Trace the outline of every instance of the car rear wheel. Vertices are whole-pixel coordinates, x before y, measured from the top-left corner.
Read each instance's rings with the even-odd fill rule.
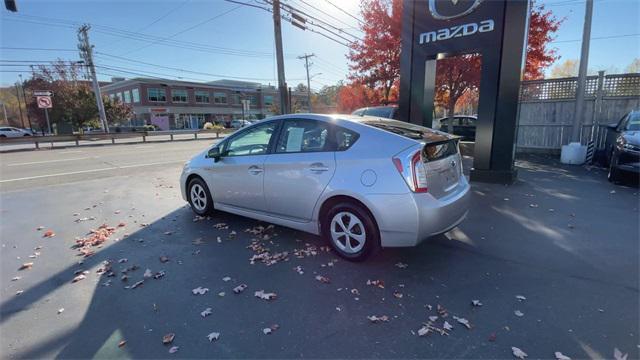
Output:
[[[329,242],[335,251],[343,258],[353,261],[361,261],[365,259],[380,247],[379,231],[370,213],[359,205],[347,202],[343,202],[332,206],[322,219],[322,234]]]
[[[190,181],[187,190],[189,204],[190,204],[193,211],[198,215],[203,216],[212,213],[213,209],[213,201],[209,190],[205,182],[200,178],[195,178]]]

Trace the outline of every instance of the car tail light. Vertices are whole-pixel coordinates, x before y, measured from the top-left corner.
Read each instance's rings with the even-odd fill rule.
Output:
[[[427,183],[427,177],[425,165],[422,161],[421,155],[421,151],[417,151],[413,156],[411,160],[411,165],[413,175],[414,189],[415,192],[428,192]]]
[[[396,168],[407,184],[412,191],[418,193],[423,193],[428,191],[427,182],[427,177],[426,168],[421,156],[421,151],[418,151],[412,154],[406,154],[409,156],[393,157],[392,160]],[[404,164],[402,159],[403,157],[405,162]],[[403,165],[407,163],[406,167]]]

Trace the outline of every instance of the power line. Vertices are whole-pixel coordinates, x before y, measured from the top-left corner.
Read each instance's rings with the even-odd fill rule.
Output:
[[[304,0],[297,0],[300,2],[317,11],[342,24],[347,26],[349,28],[353,28],[353,26],[352,25],[345,22],[328,13],[323,10],[318,8],[314,5],[310,4]]]
[[[71,49],[53,48],[37,48],[17,47],[0,47],[0,49],[5,50],[14,50],[35,51],[69,51],[76,52],[79,50],[75,49]]]
[[[329,0],[324,0],[328,3],[340,11],[349,16],[357,21],[361,24],[364,24],[364,22],[360,19],[356,17],[350,13],[346,11]]]
[[[307,17],[307,22],[308,22],[317,27],[319,27],[330,33],[337,36],[350,43],[354,41],[343,37],[339,34],[337,34],[331,30],[326,29],[323,25],[318,24],[308,19],[312,19],[316,21],[334,29],[339,32],[352,37],[357,40],[362,40],[362,39],[354,35],[347,32],[342,29],[319,18],[301,10],[288,4],[281,4],[281,8],[286,11],[290,14],[295,13],[301,14]],[[269,2],[269,0],[262,0],[264,1]],[[286,6],[289,9],[285,9]]]
[[[129,54],[146,48],[155,44],[160,41],[168,40],[174,37],[194,29],[221,17],[236,10],[243,5],[239,5],[217,15],[203,21],[173,34],[160,40],[153,42],[142,47],[139,47],[130,51],[126,52],[121,55]]]
[[[597,37],[592,37],[589,39],[594,40],[600,40],[609,39],[622,38],[627,37],[640,36],[640,33],[634,33],[632,34],[626,34],[616,35]],[[551,41],[550,43],[560,43],[579,42],[583,40],[581,39],[574,39],[572,40]]]

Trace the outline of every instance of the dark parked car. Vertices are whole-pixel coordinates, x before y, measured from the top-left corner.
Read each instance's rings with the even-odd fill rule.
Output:
[[[361,108],[356,110],[352,112],[352,115],[361,116],[372,116],[391,119],[400,120],[399,117],[398,106],[388,105],[390,106],[381,106]]]
[[[462,137],[462,140],[469,141],[474,141],[475,139],[477,117],[473,115],[455,115],[453,118],[453,134],[457,135]],[[449,117],[444,117],[434,121],[434,128],[443,131],[448,132]]]
[[[618,123],[610,124],[607,134],[606,143],[606,151],[609,167],[608,179],[613,182],[619,181],[623,172],[640,173],[640,110],[634,110],[622,117]]]

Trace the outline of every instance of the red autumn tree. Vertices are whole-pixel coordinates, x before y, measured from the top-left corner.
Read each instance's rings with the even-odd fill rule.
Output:
[[[544,70],[552,65],[552,64],[561,57],[557,53],[557,49],[549,47],[548,44],[556,39],[554,35],[561,25],[565,18],[557,19],[553,14],[551,10],[545,10],[544,4],[538,4],[533,0],[530,14],[525,68],[523,76],[524,80],[540,79],[544,77]]]
[[[361,84],[352,84],[343,86],[338,90],[336,98],[337,106],[337,111],[340,113],[350,113],[355,109],[372,105],[377,105],[377,99],[375,98],[373,90]]]
[[[465,94],[469,92],[475,91],[479,88],[480,82],[481,58],[479,54],[467,54],[438,60],[436,66],[436,95],[435,102],[442,106],[446,106],[447,110],[447,116],[451,116],[455,114],[455,106],[459,99]],[[447,122],[449,134],[453,132],[453,121],[451,119]]]
[[[364,35],[362,40],[352,43],[348,57],[352,64],[350,66],[352,72],[349,78],[355,83],[359,83],[380,91],[380,103],[389,103],[392,88],[401,73],[399,68],[400,60],[402,9],[402,0],[361,0],[361,13],[364,21],[360,27]]]

